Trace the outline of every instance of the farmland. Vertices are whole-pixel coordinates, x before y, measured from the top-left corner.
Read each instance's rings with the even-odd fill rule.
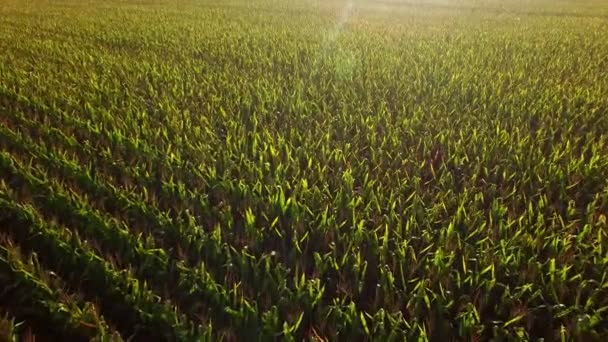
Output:
[[[599,341],[608,339],[608,3],[597,0],[545,1],[541,0],[309,1],[240,0],[218,1],[30,1],[0,0],[0,340],[73,341],[225,341],[494,340]]]

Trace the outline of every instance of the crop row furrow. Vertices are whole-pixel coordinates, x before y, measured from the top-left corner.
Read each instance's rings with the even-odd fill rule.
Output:
[[[115,255],[114,260],[126,266],[131,266],[135,275],[150,282],[150,287],[162,293],[167,293],[167,297],[175,299],[176,303],[191,319],[195,319],[202,313],[213,314],[215,319],[236,325],[241,324],[245,326],[255,321],[256,314],[255,307],[242,297],[235,297],[237,293],[231,294],[215,282],[204,263],[200,263],[191,269],[181,260],[170,258],[164,250],[158,248],[152,238],[133,235],[129,228],[99,214],[84,201],[67,192],[60,186],[46,181],[46,176],[30,164],[29,166],[34,173],[23,171],[16,160],[3,153],[2,168],[10,184],[21,184],[19,191],[44,194],[46,199],[41,201],[36,198],[32,201],[40,204],[47,214],[58,218],[59,222],[71,227],[77,228],[80,234],[101,245],[100,250]],[[221,246],[216,245],[217,241],[209,240],[208,248],[221,252]],[[165,230],[173,229],[170,225]]]
[[[7,238],[3,236],[0,247],[0,287],[4,289],[0,295],[0,302],[2,306],[9,309],[11,314],[18,320],[27,320],[36,333],[59,339],[74,341],[102,341],[117,340],[121,337],[111,333],[110,329],[91,303],[80,303],[78,299],[64,293],[61,284],[57,281],[49,283],[44,279],[53,279],[52,275],[41,270],[38,262],[32,254],[27,258],[21,254],[18,248]],[[8,226],[5,230],[12,230]]]
[[[3,225],[8,226],[8,233],[21,246],[24,251],[35,252],[39,255],[41,264],[60,275],[66,282],[77,284],[81,292],[92,301],[97,302],[104,317],[111,318],[113,323],[119,330],[122,336],[127,338],[135,335],[181,341],[188,340],[207,333],[202,326],[193,327],[178,314],[175,308],[161,301],[161,298],[151,292],[147,283],[138,281],[128,269],[118,271],[110,263],[91,251],[90,247],[75,234],[54,224],[45,222],[36,209],[29,205],[16,203],[9,192],[3,190],[0,194],[0,205]]]

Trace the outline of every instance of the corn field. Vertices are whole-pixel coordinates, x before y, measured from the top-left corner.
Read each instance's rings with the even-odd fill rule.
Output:
[[[184,0],[34,1],[0,0],[0,341],[418,341],[607,341],[608,331],[608,3],[600,0],[328,0]]]

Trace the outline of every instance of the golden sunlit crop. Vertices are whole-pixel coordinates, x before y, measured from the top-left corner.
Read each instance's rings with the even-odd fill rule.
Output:
[[[608,2],[589,0],[328,0],[190,0],[32,1],[0,0],[0,340],[14,341],[234,341],[489,340],[602,341],[608,339]]]

